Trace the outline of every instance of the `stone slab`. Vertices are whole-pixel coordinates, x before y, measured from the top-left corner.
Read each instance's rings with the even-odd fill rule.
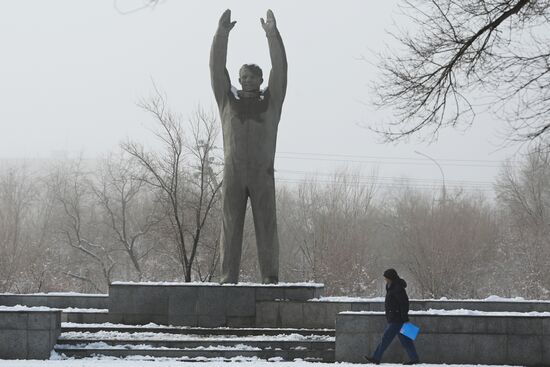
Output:
[[[48,359],[53,348],[61,332],[61,311],[57,310],[44,311],[28,310],[0,310],[0,359]]]
[[[302,301],[321,296],[323,289],[322,285],[316,284],[309,285],[305,284],[287,284],[273,285],[249,284],[223,285],[211,283],[128,283],[116,282],[110,285],[109,298],[110,305],[109,313],[113,322],[119,322],[145,324],[151,322],[157,323],[189,326],[212,327],[235,326],[240,325],[254,327],[258,320],[263,326],[267,321],[257,317],[257,302],[272,301],[278,299],[290,299],[294,301]],[[300,325],[299,319],[291,324]]]
[[[411,315],[411,321],[421,327],[421,333],[415,342],[416,347],[422,362],[438,364],[459,364],[536,365],[548,365],[548,352],[550,345],[550,337],[543,334],[544,327],[550,320],[547,316],[503,316],[439,315]],[[386,322],[384,314],[339,313],[336,319],[336,362],[364,362],[363,355],[373,353],[382,335]],[[406,359],[397,337],[384,355],[383,362],[399,363]]]

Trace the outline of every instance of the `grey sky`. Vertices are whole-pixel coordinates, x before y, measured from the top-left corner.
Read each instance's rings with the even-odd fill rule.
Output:
[[[362,166],[367,177],[375,166],[381,177],[410,177],[422,180],[441,179],[440,171],[433,163],[414,152],[419,151],[441,162],[447,180],[491,181],[497,171],[498,161],[515,153],[517,147],[497,151],[499,122],[486,115],[479,115],[475,127],[464,133],[451,130],[444,131],[437,142],[393,145],[380,144],[379,137],[358,125],[372,123],[389,118],[369,108],[369,81],[376,76],[376,68],[361,59],[391,40],[384,29],[390,29],[397,10],[396,0],[376,1],[355,0],[337,1],[166,0],[156,7],[125,15],[116,11],[112,0],[97,1],[51,0],[2,1],[0,5],[0,43],[2,50],[0,61],[0,158],[49,158],[58,151],[79,152],[90,158],[115,150],[119,142],[129,137],[144,142],[151,141],[150,120],[135,104],[152,92],[152,80],[166,93],[171,108],[187,117],[199,103],[208,109],[214,106],[209,77],[208,62],[210,43],[220,15],[228,7],[237,23],[230,37],[228,67],[233,84],[237,85],[237,71],[241,64],[251,62],[259,64],[268,74],[269,64],[267,43],[259,21],[269,7],[273,9],[287,49],[289,64],[288,92],[279,129],[277,169],[279,179],[295,180],[304,176],[304,172],[329,172],[342,165]],[[144,2],[131,0],[118,0],[118,7],[123,10],[135,8]],[[467,162],[456,162],[449,159],[472,160]]]

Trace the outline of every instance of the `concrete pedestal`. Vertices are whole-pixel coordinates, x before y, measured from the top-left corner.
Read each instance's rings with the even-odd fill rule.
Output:
[[[151,322],[161,324],[208,327],[256,327],[256,302],[279,299],[286,300],[305,301],[309,299],[318,297],[322,294],[323,286],[319,284],[282,284],[272,285],[250,284],[225,285],[197,283],[186,284],[182,283],[113,283],[109,290],[110,304],[109,314],[113,321],[131,324],[146,324]]]
[[[52,350],[61,332],[61,311],[57,311],[53,310],[49,311],[17,310],[12,311],[4,309],[0,311],[0,359],[49,359]]]
[[[455,315],[411,315],[411,322],[421,327],[421,332],[415,343],[421,362],[439,364],[484,364],[538,366],[550,365],[550,316],[527,316],[483,315],[477,316]],[[336,320],[336,361],[365,363],[364,355],[372,355],[381,338],[386,322],[384,314],[354,313],[339,313]],[[397,338],[396,338],[385,353],[382,362],[391,363],[399,363],[408,360]]]

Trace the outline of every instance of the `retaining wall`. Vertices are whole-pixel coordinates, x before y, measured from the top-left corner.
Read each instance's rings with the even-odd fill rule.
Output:
[[[10,306],[21,305],[30,307],[41,306],[56,308],[84,308],[109,309],[109,295],[101,295],[65,294],[46,294],[0,294],[0,306]]]
[[[550,316],[489,316],[435,315],[412,315],[410,321],[421,327],[421,333],[415,343],[421,361],[425,363],[444,364],[485,364],[537,366],[550,365]],[[384,314],[344,313],[338,315],[336,321],[336,361],[365,363],[364,355],[372,355],[380,339],[386,323]],[[396,337],[384,355],[383,362],[400,363],[407,359]]]
[[[256,325],[262,327],[292,327],[315,328],[334,328],[337,314],[344,311],[384,311],[384,301],[320,301],[310,300],[308,301],[259,301],[256,306]],[[461,309],[495,312],[550,312],[550,302],[514,302],[472,301],[447,301],[425,300],[410,300],[410,309],[414,311],[422,311],[432,309],[450,310]]]
[[[162,324],[209,327],[256,327],[257,313],[257,302],[268,300],[284,299],[304,301],[308,299],[319,297],[322,293],[323,289],[322,285],[257,285],[175,284],[165,284],[113,283],[110,287],[110,296],[111,306],[109,310],[110,316],[114,322],[134,324],[144,324],[152,322]]]
[[[61,332],[61,311],[57,310],[43,311],[16,311],[0,310],[0,359],[49,359],[52,350]]]

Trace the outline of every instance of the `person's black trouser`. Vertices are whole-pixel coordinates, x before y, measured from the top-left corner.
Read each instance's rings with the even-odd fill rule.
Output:
[[[381,341],[376,349],[372,358],[377,361],[380,362],[385,351],[391,343],[395,337],[397,335],[410,360],[414,362],[420,361],[414,345],[413,341],[409,338],[401,334],[400,330],[404,323],[388,323],[384,331]]]

